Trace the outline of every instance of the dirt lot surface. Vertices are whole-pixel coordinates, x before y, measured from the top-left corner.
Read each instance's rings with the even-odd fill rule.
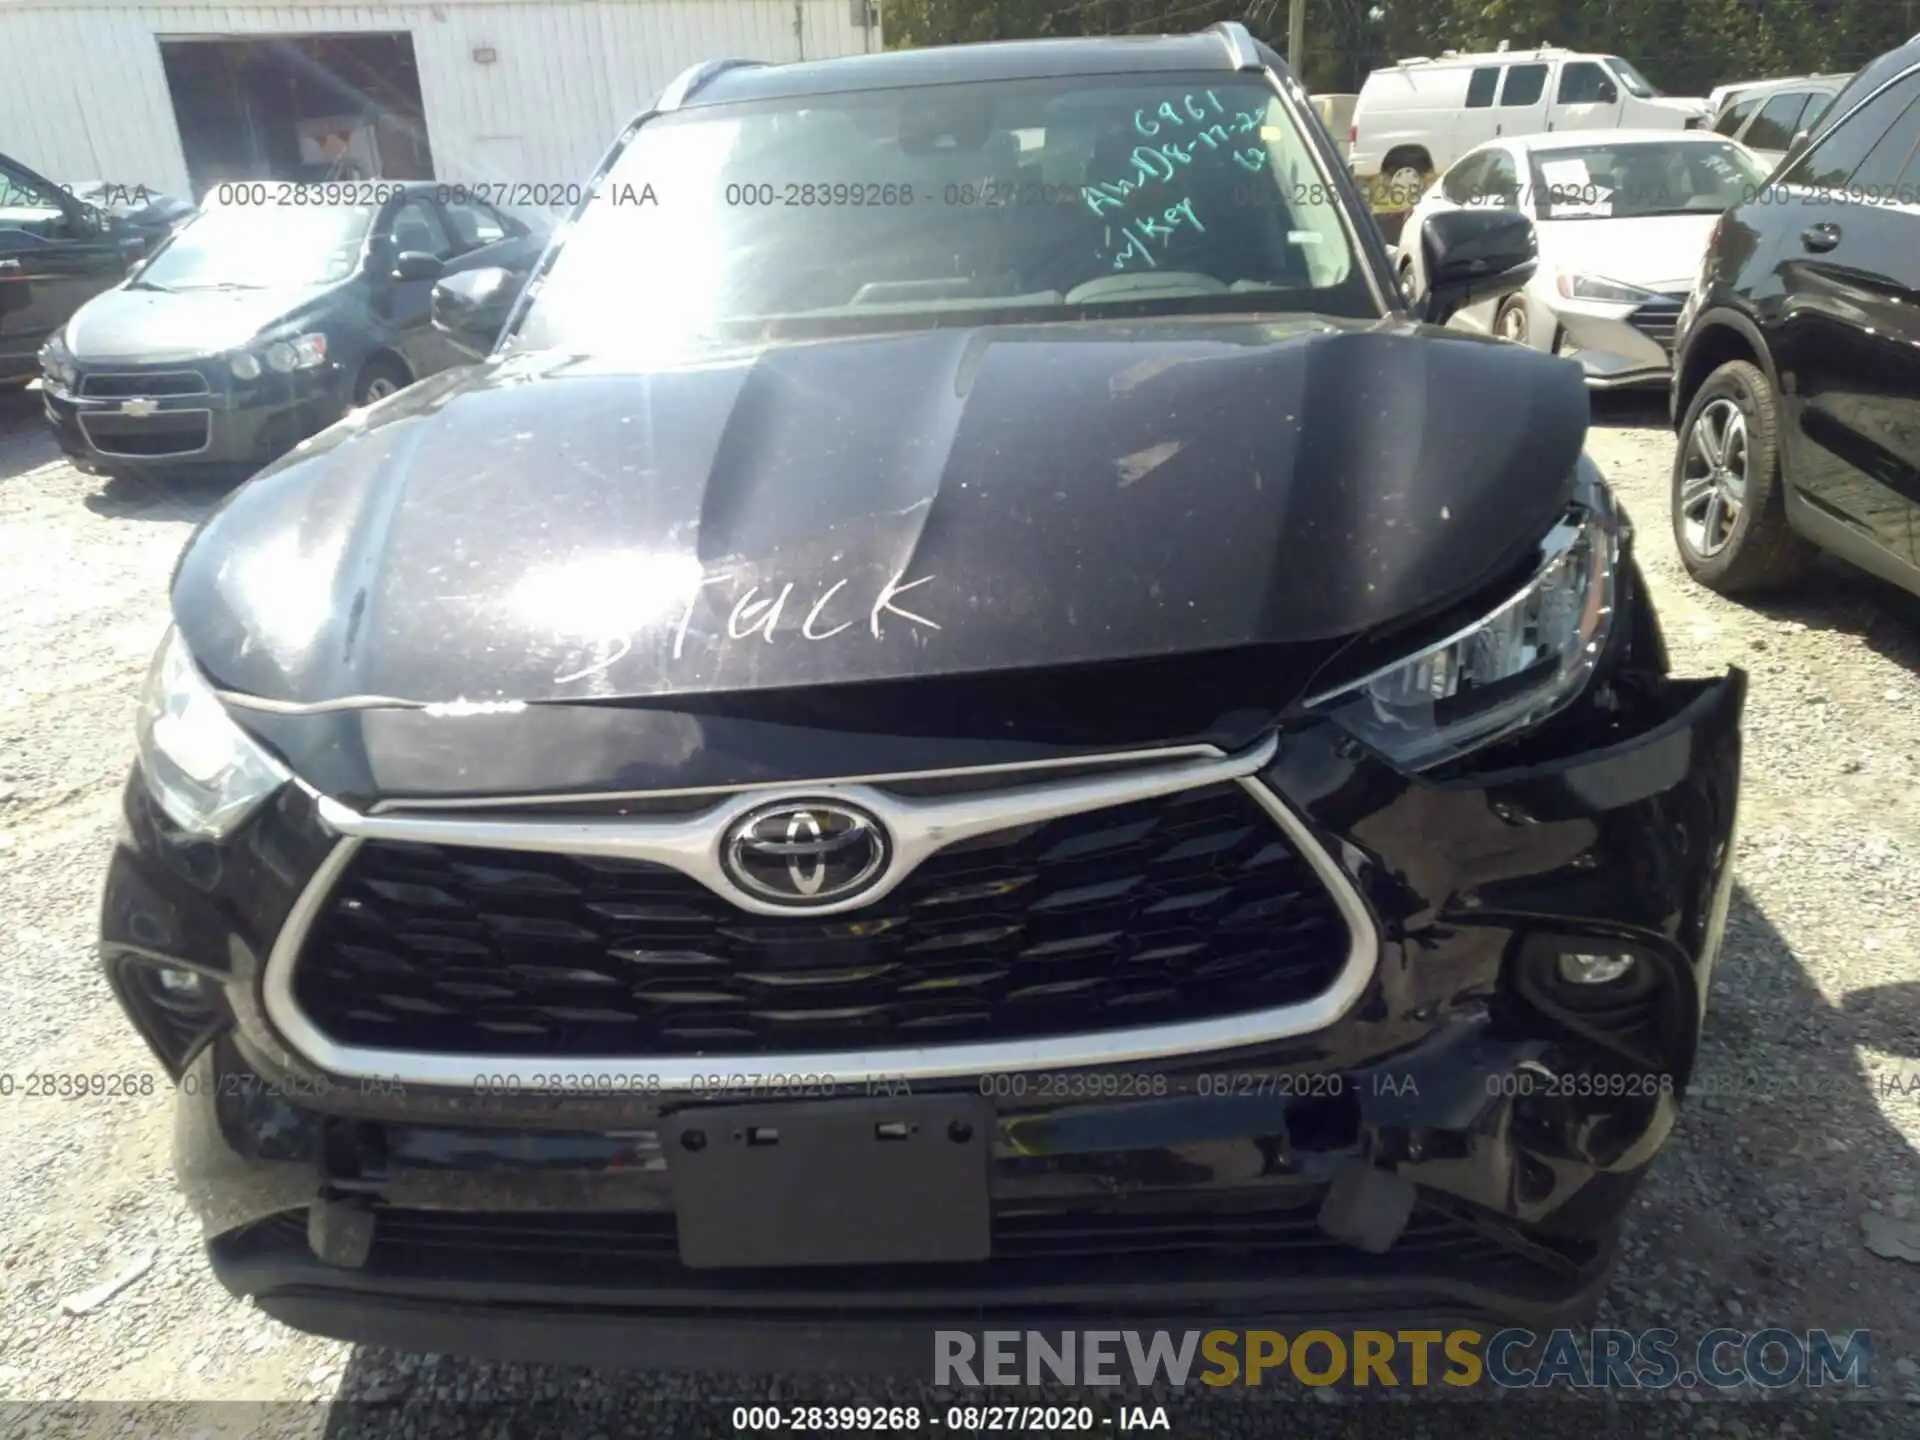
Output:
[[[1703,674],[1738,665],[1752,673],[1737,899],[1717,980],[1697,1095],[1643,1191],[1603,1320],[1633,1330],[1666,1326],[1689,1344],[1711,1328],[1872,1330],[1872,1386],[1849,1404],[1808,1406],[1803,1395],[1672,1390],[1653,1400],[1365,1405],[1314,1392],[1163,1396],[1175,1435],[1416,1433],[1912,1435],[1920,1432],[1920,986],[1920,603],[1836,565],[1825,565],[1796,599],[1751,607],[1724,602],[1685,580],[1667,527],[1665,491],[1672,442],[1657,403],[1601,406],[1590,447],[1639,522],[1639,552],[1657,596],[1678,671]],[[135,690],[165,623],[164,586],[177,551],[217,494],[101,484],[60,463],[29,396],[0,396],[0,1073],[17,1081],[0,1112],[0,1433],[733,1435],[732,1403],[917,1403],[930,1418],[953,1400],[917,1380],[742,1379],[496,1366],[352,1348],[290,1333],[225,1294],[203,1266],[196,1230],[170,1186],[167,1087],[111,1002],[90,954],[117,790],[130,757]],[[34,1072],[154,1075],[153,1094],[130,1100],[24,1100],[22,1081]],[[1117,1396],[1085,1394],[1103,1433],[1117,1433]],[[64,1302],[131,1275],[117,1293],[73,1315]]]

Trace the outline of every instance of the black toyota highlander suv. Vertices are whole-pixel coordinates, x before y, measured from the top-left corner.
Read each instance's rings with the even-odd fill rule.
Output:
[[[223,1283],[295,1327],[406,1348],[651,1365],[926,1366],[932,1328],[1125,1318],[1578,1317],[1600,1293],[1623,1213],[1687,1089],[1730,890],[1744,676],[1672,679],[1620,511],[1583,448],[1588,402],[1577,366],[1433,323],[1528,278],[1535,242],[1524,216],[1467,210],[1428,222],[1424,293],[1409,310],[1354,186],[1279,58],[1231,24],[1188,37],[1002,43],[779,66],[719,61],[688,72],[621,136],[524,291],[479,270],[441,282],[436,323],[501,341],[488,358],[360,410],[261,473],[211,516],[179,560],[103,905],[103,962],[121,1005],[178,1084],[178,1168]]]

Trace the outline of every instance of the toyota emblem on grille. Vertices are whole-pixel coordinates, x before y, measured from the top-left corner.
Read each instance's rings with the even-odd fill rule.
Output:
[[[722,862],[729,879],[750,894],[767,901],[794,907],[816,906],[846,899],[872,886],[884,872],[892,850],[885,830],[877,819],[863,811],[836,801],[784,802],[752,810],[738,819],[728,830],[722,844]]]

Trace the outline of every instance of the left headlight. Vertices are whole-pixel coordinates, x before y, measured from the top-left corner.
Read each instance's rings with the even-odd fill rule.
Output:
[[[236,726],[196,668],[175,628],[169,628],[148,674],[138,711],[138,747],[143,776],[157,803],[178,826],[196,836],[217,839],[233,832],[253,811],[291,778],[284,768]]]
[[[73,358],[64,341],[62,332],[56,330],[42,346],[38,357],[44,374],[55,380],[64,387],[69,387],[73,384],[76,374]]]
[[[1570,702],[1584,688],[1604,648],[1613,612],[1618,540],[1611,516],[1578,506],[1542,542],[1543,563],[1524,587],[1492,613],[1443,641],[1341,689],[1308,701],[1359,739],[1407,770],[1427,769],[1541,721]]]
[[[1652,292],[1629,284],[1591,275],[1571,275],[1563,273],[1556,277],[1556,288],[1561,297],[1611,303],[1639,304],[1658,297]]]

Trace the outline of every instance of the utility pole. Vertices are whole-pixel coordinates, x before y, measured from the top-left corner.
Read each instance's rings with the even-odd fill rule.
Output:
[[[1288,65],[1302,85],[1306,84],[1304,73],[1305,16],[1306,0],[1289,0],[1288,47],[1286,57]]]

